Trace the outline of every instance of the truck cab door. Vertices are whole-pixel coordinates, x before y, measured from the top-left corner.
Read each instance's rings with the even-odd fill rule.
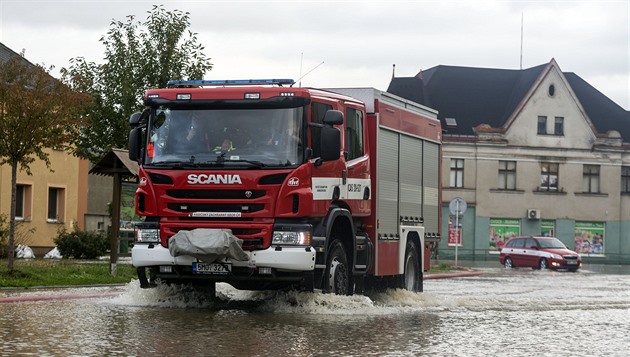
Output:
[[[371,194],[369,170],[369,159],[367,155],[367,141],[365,135],[365,124],[366,116],[364,111],[361,107],[348,106],[345,110],[343,141],[344,154],[345,158],[345,170],[342,176],[341,191],[341,199],[346,200],[347,203],[354,215],[367,215],[370,211],[370,203],[369,199]]]
[[[312,101],[311,106],[309,133],[310,133],[309,144],[312,152],[311,157],[313,161],[312,187],[313,199],[313,210],[314,214],[323,216],[328,212],[331,202],[340,198],[342,182],[342,176],[345,169],[343,160],[340,160],[340,150],[330,157],[332,152],[330,147],[323,148],[322,146],[327,144],[327,140],[321,140],[325,137],[327,131],[339,131],[338,127],[323,123],[327,112],[333,110],[333,104],[319,101]],[[336,142],[335,146],[340,149],[340,142]],[[328,135],[328,140],[332,137]]]

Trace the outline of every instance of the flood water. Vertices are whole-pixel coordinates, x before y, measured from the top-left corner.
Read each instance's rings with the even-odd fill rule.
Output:
[[[218,303],[194,292],[165,287],[147,290],[140,290],[136,281],[126,286],[56,290],[0,291],[0,298],[10,296],[82,295],[89,296],[104,294],[100,297],[0,303],[0,355],[73,356],[153,356],[160,355],[221,356],[533,356],[627,356],[630,349],[630,268],[587,266],[581,271],[574,273],[501,268],[498,263],[474,267],[484,272],[482,276],[425,281],[425,292],[418,295],[397,289],[372,296],[342,297],[319,293],[238,291],[220,283],[217,287]]]

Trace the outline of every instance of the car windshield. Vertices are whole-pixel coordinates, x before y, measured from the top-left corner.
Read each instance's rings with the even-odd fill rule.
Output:
[[[203,167],[227,166],[248,168],[257,167],[283,167],[299,165],[303,157],[303,150],[300,133],[302,125],[303,108],[241,109],[187,109],[157,108],[147,128],[148,136],[145,160],[147,165],[177,168],[192,166]]]
[[[566,247],[559,239],[555,238],[545,238],[543,239],[537,239],[538,242],[541,248],[557,248],[566,249]]]

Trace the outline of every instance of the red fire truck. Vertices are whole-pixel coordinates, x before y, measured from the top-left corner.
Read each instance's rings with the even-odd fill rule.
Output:
[[[135,199],[137,213],[146,219],[137,226],[132,258],[142,287],[150,287],[159,282],[214,288],[216,282],[226,282],[238,289],[252,290],[294,288],[344,294],[360,293],[367,288],[402,288],[414,291],[423,291],[423,272],[428,269],[429,247],[440,239],[440,186],[441,130],[436,111],[385,92],[370,88],[320,89],[295,87],[293,80],[170,81],[168,88],[147,90],[144,99],[147,109],[130,117],[129,157],[140,163],[139,182]]]

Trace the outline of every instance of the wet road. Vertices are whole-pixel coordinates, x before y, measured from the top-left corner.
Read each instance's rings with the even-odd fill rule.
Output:
[[[424,293],[418,294],[397,290],[371,296],[342,297],[315,293],[237,291],[226,285],[217,286],[220,302],[213,302],[198,293],[167,287],[148,290],[140,290],[136,282],[126,286],[72,289],[68,290],[0,291],[0,298],[19,295],[32,297],[51,296],[51,300],[28,301],[0,304],[0,355],[77,356],[111,355],[116,356],[192,355],[205,356],[408,356],[627,356],[630,346],[630,267],[588,266],[578,273],[572,273],[519,269],[507,270],[493,263],[467,263],[485,274],[477,277],[426,280]],[[61,294],[87,295],[92,298],[66,300],[56,298]]]

